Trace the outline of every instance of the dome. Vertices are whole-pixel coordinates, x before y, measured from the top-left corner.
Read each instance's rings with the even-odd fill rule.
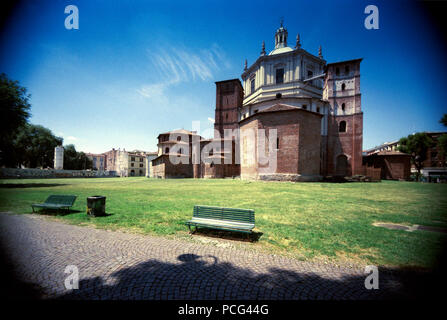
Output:
[[[284,53],[293,51],[294,50],[290,47],[280,47],[282,48],[278,48],[273,50],[268,54],[271,55],[272,55]]]

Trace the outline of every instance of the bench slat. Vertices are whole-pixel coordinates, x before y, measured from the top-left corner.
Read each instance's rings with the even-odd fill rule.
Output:
[[[201,225],[220,226],[225,226],[234,228],[239,229],[252,229],[254,228],[254,224],[238,224],[226,223],[221,221],[208,219],[203,219],[205,220],[193,220],[187,221],[187,224],[194,225]]]
[[[190,220],[190,222],[197,223],[205,223],[223,225],[229,225],[245,227],[254,227],[254,224],[250,223],[235,222],[231,221],[227,221],[212,219],[193,218],[193,219]]]
[[[72,195],[50,195],[45,201],[44,203],[53,204],[59,204],[72,206],[76,199],[76,196]]]
[[[33,209],[33,213],[34,211],[34,207],[40,208],[57,209],[68,209],[73,206],[74,203],[77,197],[78,196],[70,195],[50,195],[45,201],[44,203],[34,204],[31,205]]]
[[[194,206],[192,219],[186,222],[187,225],[206,227],[209,228],[224,229],[243,232],[253,232],[251,231],[255,226],[254,210],[250,209],[230,208],[207,206]]]
[[[219,217],[223,219],[246,220],[254,220],[254,215],[242,215],[227,213],[196,213],[192,216],[201,217]]]

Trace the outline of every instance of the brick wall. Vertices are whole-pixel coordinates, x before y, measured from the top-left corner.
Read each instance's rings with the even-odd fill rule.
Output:
[[[329,116],[328,128],[327,157],[327,175],[343,175],[350,176],[358,174],[362,174],[362,157],[363,125],[363,113],[358,114],[341,116]],[[348,165],[344,175],[339,165],[337,173],[337,163],[339,163],[342,156],[346,156]],[[339,128],[342,121],[345,121],[346,125],[346,132],[339,132]]]
[[[410,156],[383,156],[386,170],[383,171],[382,178],[385,179],[403,179],[408,180],[410,177],[411,171]]]
[[[357,59],[327,65],[326,71],[325,86],[324,90],[327,94],[326,98],[330,105],[330,114],[328,118],[328,130],[326,158],[326,169],[323,171],[325,175],[335,175],[350,176],[364,173],[364,169],[362,165],[363,121],[363,115],[361,107],[360,78],[360,67],[361,59]],[[341,133],[339,129],[342,121],[346,122],[346,131]]]
[[[316,113],[299,109],[289,111],[261,112],[241,122],[241,131],[255,129],[255,142],[253,146],[248,146],[249,140],[243,137],[243,133],[241,133],[241,177],[248,179],[259,179],[261,175],[268,179],[267,175],[271,175],[272,180],[282,180],[281,176],[286,177],[284,180],[299,180],[299,176],[320,176],[320,151],[321,134],[320,129],[321,115]],[[258,129],[264,129],[266,134],[269,135],[269,129],[276,129],[279,143],[279,148],[277,151],[277,165],[276,170],[262,172],[261,169],[268,167],[251,158],[258,153],[258,145],[259,133]],[[268,140],[266,143],[266,150],[268,150]],[[250,160],[254,160],[250,164]]]
[[[187,164],[182,163],[176,164],[172,163],[167,155],[162,155],[152,161],[152,173],[151,177],[160,178],[194,178],[193,171],[193,166],[191,163]]]
[[[400,179],[407,180],[410,178],[411,170],[411,164],[410,162],[411,156],[406,154],[395,154],[395,151],[389,154],[383,153],[385,154],[375,154],[363,157],[363,162],[366,167],[366,175],[370,176],[369,170],[373,168],[380,171],[380,179],[396,180]]]
[[[220,133],[220,137],[224,138],[224,129],[235,129],[239,127],[238,120],[238,109],[242,106],[243,98],[243,88],[238,78],[231,80],[216,82],[216,98],[215,121],[214,128]]]
[[[379,166],[379,168],[376,168],[372,166],[366,166],[364,175],[371,178],[372,181],[379,181],[381,180],[382,170]]]

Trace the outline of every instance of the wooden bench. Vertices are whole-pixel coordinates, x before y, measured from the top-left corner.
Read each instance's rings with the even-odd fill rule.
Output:
[[[200,206],[196,205],[194,207],[192,219],[185,223],[191,232],[191,226],[197,227],[226,230],[251,234],[252,230],[255,226],[255,219],[254,210],[248,209],[228,208],[208,206]]]
[[[31,204],[33,213],[35,212],[34,208],[49,209],[59,210],[63,209],[64,210],[70,210],[70,207],[72,207],[77,197],[73,195],[50,195],[45,201],[44,203],[36,204]]]

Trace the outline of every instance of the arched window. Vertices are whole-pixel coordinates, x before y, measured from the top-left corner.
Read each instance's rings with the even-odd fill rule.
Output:
[[[251,84],[250,93],[256,92],[255,91],[255,78],[253,77],[250,84]]]
[[[182,154],[182,150],[183,151],[181,147],[179,150],[179,154]]]
[[[341,121],[339,124],[339,132],[346,132],[346,121]]]
[[[166,154],[169,153],[169,147],[167,147],[166,146],[165,151]]]
[[[341,109],[343,110],[341,111],[345,111],[345,103],[342,103]]]
[[[346,75],[349,74],[350,70],[349,66],[346,66],[345,69],[345,73]]]
[[[344,155],[339,155],[336,159],[336,175],[339,176],[346,176],[348,175],[348,171],[349,163],[347,157]]]
[[[341,87],[341,88],[343,92],[346,88],[346,84],[344,82]]]
[[[177,141],[180,141],[181,140],[181,136],[178,136],[177,139]]]
[[[340,74],[340,69],[337,67],[336,66],[335,72],[337,76]]]

